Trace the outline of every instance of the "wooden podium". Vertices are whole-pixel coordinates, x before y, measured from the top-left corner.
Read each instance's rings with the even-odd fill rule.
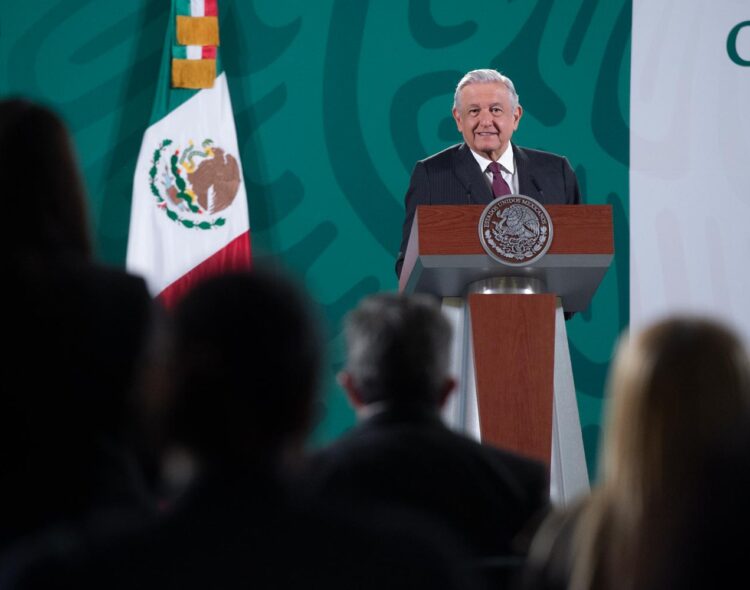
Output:
[[[528,267],[505,266],[487,255],[479,240],[478,223],[485,206],[419,206],[414,219],[399,285],[403,293],[429,293],[444,298],[463,298],[458,337],[464,335],[459,350],[464,357],[460,373],[462,404],[475,408],[476,433],[483,442],[499,446],[542,461],[551,466],[552,494],[563,504],[589,487],[563,313],[585,310],[612,260],[614,251],[611,206],[546,206],[555,231],[547,255]],[[471,432],[472,411],[460,428]]]

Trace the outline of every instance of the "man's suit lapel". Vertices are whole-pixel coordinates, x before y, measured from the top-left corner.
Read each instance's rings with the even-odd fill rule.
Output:
[[[470,149],[464,142],[453,152],[453,162],[454,172],[456,176],[465,188],[471,203],[484,204],[491,202],[493,198],[492,192],[484,175],[472,154]]]
[[[530,168],[530,161],[528,156],[523,149],[511,144],[513,149],[519,184],[519,193],[526,196],[539,200],[542,195],[538,183],[534,178]]]

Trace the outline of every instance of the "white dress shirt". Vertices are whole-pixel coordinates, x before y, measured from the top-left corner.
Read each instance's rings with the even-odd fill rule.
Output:
[[[511,190],[512,194],[519,194],[518,177],[516,171],[515,162],[512,148],[510,142],[505,151],[497,161],[501,168],[501,174]],[[472,150],[472,154],[479,165],[485,176],[491,189],[492,186],[493,174],[488,168],[492,161],[478,154]]]

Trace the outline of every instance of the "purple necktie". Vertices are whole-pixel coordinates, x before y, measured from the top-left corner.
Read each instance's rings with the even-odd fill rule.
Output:
[[[500,165],[496,162],[492,162],[487,168],[493,173],[492,190],[495,198],[511,194],[511,191],[508,185],[502,176]]]

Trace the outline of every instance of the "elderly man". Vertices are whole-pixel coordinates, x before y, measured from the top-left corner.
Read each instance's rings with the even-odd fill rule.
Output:
[[[459,82],[455,92],[452,113],[464,141],[416,163],[405,199],[405,215],[401,246],[396,265],[396,273],[400,275],[414,214],[418,205],[485,204],[500,196],[519,193],[533,198],[544,204],[576,204],[580,202],[580,193],[576,177],[566,158],[546,152],[519,147],[511,143],[512,135],[517,129],[523,113],[514,84],[509,78],[492,69],[481,69],[469,72]]]
[[[368,298],[348,317],[346,329],[348,362],[339,379],[356,411],[359,423],[352,431],[316,456],[313,464],[317,491],[326,497],[338,499],[341,505],[389,506],[393,509],[420,516],[450,531],[476,560],[524,554],[524,533],[528,533],[547,504],[547,473],[543,465],[508,452],[482,445],[450,430],[442,422],[438,412],[455,385],[448,371],[451,328],[439,308],[431,299],[384,294]]]

